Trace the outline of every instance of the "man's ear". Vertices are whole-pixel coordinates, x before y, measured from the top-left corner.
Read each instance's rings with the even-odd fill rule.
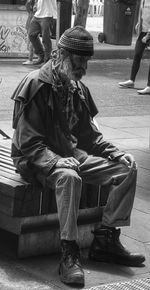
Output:
[[[59,52],[60,50],[60,55],[62,59],[64,59],[69,56],[69,52],[65,49],[64,48],[60,48]]]

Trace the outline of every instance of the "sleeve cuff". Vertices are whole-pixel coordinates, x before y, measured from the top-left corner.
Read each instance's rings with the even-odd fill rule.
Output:
[[[119,152],[121,151],[117,152],[114,152],[109,155],[109,160],[113,161],[118,159],[126,153],[124,152]]]

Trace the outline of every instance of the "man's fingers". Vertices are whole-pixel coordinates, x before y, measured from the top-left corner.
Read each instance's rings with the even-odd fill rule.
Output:
[[[77,161],[79,160],[77,160],[73,157],[69,158],[67,158],[66,163],[67,164],[73,167],[74,168],[79,168],[77,167],[81,164]]]
[[[70,160],[71,162],[72,163],[75,165],[79,166],[80,164],[80,162],[76,159],[73,157],[68,158],[69,162]]]
[[[75,159],[69,159],[66,161],[67,167],[68,165],[70,169],[71,168],[77,170],[80,163]]]

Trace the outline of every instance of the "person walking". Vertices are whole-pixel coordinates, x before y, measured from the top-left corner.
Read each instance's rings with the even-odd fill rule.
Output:
[[[34,14],[36,11],[36,4],[37,0],[27,0],[25,5],[26,7],[26,9],[28,13],[28,17],[26,23],[27,35],[28,33],[27,47],[29,51],[29,53],[28,60],[22,63],[24,65],[29,65],[33,64],[33,59],[34,51],[33,46],[29,38],[29,32],[30,24]]]
[[[108,185],[109,196],[103,214],[100,228],[95,229],[93,233],[94,237],[89,250],[89,259],[99,262],[112,262],[129,266],[140,266],[146,258],[139,253],[130,253],[120,242],[120,227],[130,225],[130,218],[134,200],[136,187],[137,167],[133,155],[121,151],[109,141],[104,140],[103,135],[95,125],[93,119],[98,112],[89,90],[80,79],[86,74],[87,64],[94,52],[93,36],[83,26],[77,26],[65,30],[58,42],[58,49],[52,53],[52,58],[41,69],[33,71],[24,78],[12,96],[15,102],[13,118],[14,133],[12,143],[11,155],[15,166],[22,176],[29,181],[36,179],[43,185],[54,189],[56,198],[58,216],[60,228],[61,256],[59,271],[61,281],[67,284],[84,285],[85,280],[80,258],[80,251],[78,243],[78,229],[77,222],[81,197],[82,183],[102,185]]]
[[[57,18],[57,11],[56,0],[38,0],[37,5],[37,9],[35,14],[30,24],[29,33],[29,38],[34,48],[35,53],[38,57],[38,60],[33,63],[35,65],[39,65],[43,63],[48,61],[50,58],[51,53],[52,49],[51,32],[51,31],[53,24],[53,18]],[[42,44],[40,38],[40,34],[42,38]]]
[[[134,57],[131,70],[130,79],[126,81],[122,82],[119,82],[119,86],[125,88],[134,88],[135,84],[135,80],[140,67],[141,60],[145,49],[149,44],[150,40],[150,1],[148,0],[142,0],[141,5],[141,7],[139,15],[139,21],[137,25],[136,24],[136,29],[138,29],[139,33],[139,35],[136,42],[135,48]],[[144,95],[146,94],[150,94],[150,67],[149,65],[148,79],[147,86],[142,90],[138,90],[137,92]]]

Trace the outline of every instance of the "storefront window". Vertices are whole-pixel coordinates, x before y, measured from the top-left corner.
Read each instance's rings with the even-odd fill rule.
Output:
[[[25,5],[26,1],[27,0],[0,0],[0,4],[4,4],[15,5]]]

